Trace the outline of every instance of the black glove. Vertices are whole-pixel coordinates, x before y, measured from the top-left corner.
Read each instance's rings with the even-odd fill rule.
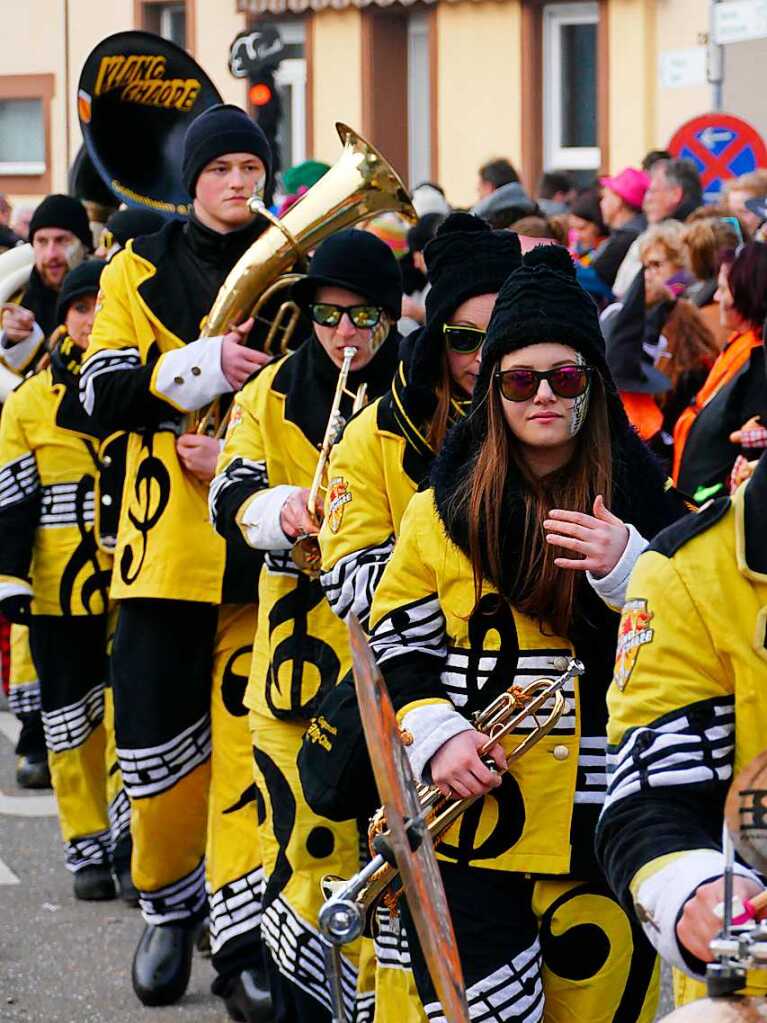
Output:
[[[0,601],[0,612],[12,623],[24,625],[29,625],[31,602],[31,596],[27,594],[19,594],[6,597]]]

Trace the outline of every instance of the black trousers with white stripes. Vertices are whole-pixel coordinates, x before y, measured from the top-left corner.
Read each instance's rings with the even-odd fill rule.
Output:
[[[261,957],[260,932],[263,878],[247,713],[242,701],[248,678],[257,613],[256,605],[225,605],[221,607],[194,602],[136,598],[122,601],[112,656],[118,757],[131,804],[133,844],[132,872],[144,918],[149,925],[186,924],[209,914],[213,964],[220,976],[214,991],[225,994],[225,981]]]
[[[658,972],[655,954],[638,925],[629,919],[605,884],[552,879],[535,880],[525,875],[440,863],[463,969],[471,1019],[488,1023],[570,1023],[573,1019],[599,1023],[650,1023],[655,1017],[658,993]],[[429,976],[410,915],[404,908],[416,984],[430,1023],[447,1023]]]
[[[60,825],[66,848],[67,867],[74,872],[90,865],[111,862],[116,849],[128,842],[130,825],[128,807],[115,761],[111,692],[107,686],[109,615],[92,616],[32,616],[29,628],[30,651],[39,677],[43,725],[53,786],[57,801]]]

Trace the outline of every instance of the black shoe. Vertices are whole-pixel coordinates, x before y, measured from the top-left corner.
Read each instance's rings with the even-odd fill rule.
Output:
[[[75,898],[86,901],[97,901],[110,900],[116,898],[116,891],[110,868],[107,864],[85,866],[75,873],[73,886]]]
[[[195,944],[196,950],[202,958],[210,959],[212,954],[210,939],[210,935],[209,918],[205,918],[200,924],[197,932]]]
[[[139,903],[139,893],[132,880],[130,866],[119,868],[115,866],[114,871],[119,896],[123,902],[132,907],[138,907]]]
[[[227,994],[223,996],[229,1017],[238,1023],[272,1023],[273,1019],[271,994],[263,971],[255,968],[250,968],[243,971],[233,979]]]
[[[18,757],[16,771],[16,782],[19,787],[27,789],[52,789],[51,777],[47,758],[41,759],[33,758],[28,755]]]
[[[170,924],[162,926],[146,926],[135,952],[132,967],[132,981],[134,990],[140,1001],[146,1006],[160,1006],[173,1004],[181,998],[185,992],[190,978],[192,957],[196,932],[196,927]]]

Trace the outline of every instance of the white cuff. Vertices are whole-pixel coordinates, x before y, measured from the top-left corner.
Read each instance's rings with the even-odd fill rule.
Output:
[[[0,582],[0,601],[15,596],[33,596],[33,591],[30,584],[21,579],[17,580],[7,577],[4,581]]]
[[[586,573],[588,581],[598,596],[611,608],[620,611],[625,603],[626,590],[631,573],[636,562],[648,545],[648,541],[643,538],[632,524],[626,523],[629,533],[627,544],[619,560],[610,573],[600,578],[595,578],[590,572]]]
[[[219,395],[233,391],[221,368],[221,357],[223,337],[211,338],[201,338],[182,347],[163,354],[158,361],[152,376],[151,388],[155,394],[165,399],[180,411],[191,412],[211,403]]]
[[[285,535],[280,524],[280,512],[286,500],[301,488],[283,483],[256,494],[247,501],[243,512],[236,515],[247,544],[254,548],[264,550],[287,550],[293,546],[293,541]]]
[[[33,360],[39,348],[46,338],[39,324],[35,321],[30,336],[23,341],[13,343],[9,340],[5,331],[0,332],[0,356],[5,365],[17,372],[22,373]]]
[[[441,703],[431,703],[417,707],[403,715],[400,724],[401,731],[410,733],[412,740],[405,748],[416,781],[430,782],[430,775],[426,774],[428,763],[441,746],[455,735],[473,728],[471,722],[451,706]]]
[[[676,924],[684,903],[693,896],[696,889],[702,884],[722,876],[724,871],[724,858],[721,852],[713,850],[694,850],[672,860],[669,864],[647,878],[640,885],[634,901],[646,935],[663,959],[680,969],[689,976],[695,976],[682,955],[676,936]],[[761,883],[755,874],[745,867],[735,863],[735,874]]]

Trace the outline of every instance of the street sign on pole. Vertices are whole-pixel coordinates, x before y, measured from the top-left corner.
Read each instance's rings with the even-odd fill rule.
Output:
[[[726,0],[713,6],[713,32],[714,40],[717,45],[724,45],[763,37],[767,37],[767,0]]]
[[[767,148],[760,134],[747,122],[730,114],[712,113],[691,119],[682,125],[675,133],[668,145],[669,151],[676,157],[687,159],[695,164],[701,177],[706,202],[718,201],[724,181],[763,167],[767,167]]]

